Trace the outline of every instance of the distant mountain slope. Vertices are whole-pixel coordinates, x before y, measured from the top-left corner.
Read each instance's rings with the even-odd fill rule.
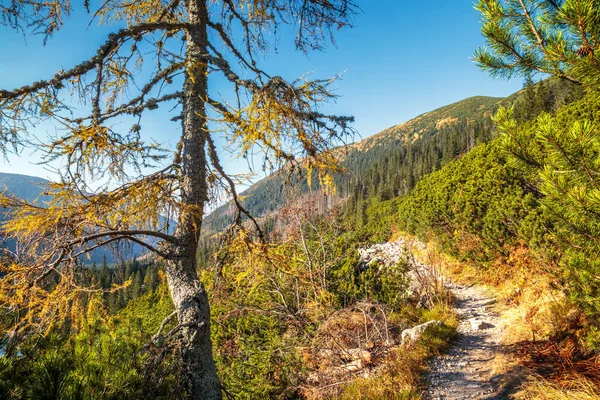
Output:
[[[50,182],[45,179],[37,177],[25,175],[6,173],[0,173],[0,192],[6,191],[15,196],[29,201],[33,201],[37,199],[44,200],[49,198],[43,196],[39,197],[44,191],[46,185]]]
[[[499,98],[478,96],[466,99],[421,115],[407,122],[394,126],[361,141],[339,149],[342,153],[342,163],[348,172],[336,177],[337,194],[341,197],[347,197],[368,170],[372,168],[380,168],[383,160],[395,157],[406,158],[406,151],[410,148],[422,147],[424,143],[439,135],[449,138],[458,132],[467,141],[473,142],[464,144],[462,152],[475,145],[480,134],[477,130],[482,131],[484,127],[476,125],[488,120],[503,98]],[[309,190],[306,180],[295,176],[290,176],[283,171],[279,171],[261,180],[242,193],[245,207],[256,217],[263,217],[274,212],[283,204],[290,200],[285,187],[292,186],[295,197]],[[231,203],[219,208],[204,219],[205,234],[209,235],[219,232],[231,222]],[[408,189],[417,181],[407,182],[403,185]],[[468,126],[472,126],[472,134],[470,138],[466,132]],[[399,182],[392,191],[399,191],[403,183]],[[407,160],[403,161],[407,166],[412,163]],[[457,154],[452,153],[448,158],[454,158]],[[444,142],[440,136],[439,143]],[[397,160],[396,164],[402,162],[402,160]],[[427,173],[432,171],[422,171]]]
[[[339,149],[342,153],[342,163],[348,172],[335,177],[338,198],[359,201],[378,194],[381,199],[391,198],[409,191],[421,178],[474,148],[477,144],[489,142],[495,135],[491,117],[500,105],[514,106],[517,118],[528,119],[542,111],[555,110],[581,96],[580,88],[570,83],[556,79],[550,79],[538,83],[529,90],[521,90],[506,98],[478,96],[465,99],[423,114],[409,121],[392,127],[358,142]],[[256,218],[265,217],[275,212],[283,205],[308,192],[309,188],[305,179],[291,176],[283,171],[279,171],[255,183],[243,193],[245,208]],[[228,204],[219,208],[205,218],[203,234],[208,236],[218,233],[230,224],[232,215],[232,205]]]
[[[449,127],[465,120],[474,122],[489,118],[503,99],[505,98],[479,96],[475,96],[440,108],[433,111],[422,114],[411,120],[389,128],[381,132],[349,146],[351,149],[355,149],[361,152],[365,152],[375,146],[387,144],[391,142],[400,142],[409,143],[417,140],[427,133],[435,133],[441,129]]]
[[[0,173],[0,192],[6,192],[14,196],[30,201],[37,201],[40,205],[47,201],[51,198],[43,195],[46,187],[50,182],[48,180],[38,177],[18,174]],[[113,264],[128,260],[134,257],[145,253],[145,249],[137,244],[132,246],[126,246],[120,249],[118,253],[107,248],[99,248],[90,253],[90,258],[82,261],[90,264],[92,263],[101,264],[105,259],[108,264]],[[14,248],[15,245],[13,241],[7,241],[6,244],[9,248]],[[0,225],[5,217],[3,212],[0,208]]]

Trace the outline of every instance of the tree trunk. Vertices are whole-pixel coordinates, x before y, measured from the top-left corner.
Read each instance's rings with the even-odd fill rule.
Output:
[[[218,400],[222,399],[221,388],[212,355],[212,347],[210,335],[210,312],[207,294],[197,276],[194,265],[191,260],[182,257],[181,261],[168,263],[167,275],[170,291],[177,313],[183,340],[182,359],[189,383],[188,392],[188,398],[195,400]]]
[[[182,205],[175,234],[179,243],[172,251],[173,257],[168,263],[166,271],[169,288],[176,310],[183,340],[182,358],[189,382],[189,399],[198,400],[219,400],[223,397],[212,354],[212,346],[210,336],[210,310],[207,294],[197,275],[196,255],[207,193],[206,173],[207,169],[205,148],[208,131],[205,104],[208,92],[206,55],[208,42],[207,31],[208,13],[204,0],[187,0],[188,19],[192,27],[186,32],[186,66],[182,119],[181,198]]]

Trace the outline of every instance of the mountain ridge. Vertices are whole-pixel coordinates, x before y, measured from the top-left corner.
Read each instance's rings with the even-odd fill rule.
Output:
[[[440,128],[437,123],[446,121],[452,123],[451,118],[458,118],[460,114],[464,113],[464,107],[471,103],[476,102],[479,104],[479,110],[484,110],[489,111],[487,106],[497,104],[509,98],[505,97],[479,96],[472,96],[447,105],[446,105],[424,113],[420,114],[413,118],[406,121],[390,127],[367,137],[359,142],[349,145],[351,147],[366,142],[372,142],[390,135],[395,135],[399,132],[410,130],[412,128],[414,129],[413,133],[426,127],[422,124],[418,124],[428,117],[432,117],[437,118],[436,122],[436,128]],[[454,112],[450,115],[448,115],[449,112]]]
[[[369,185],[376,186],[382,197],[390,198],[408,192],[421,177],[433,172],[452,160],[468,152],[478,144],[489,142],[497,135],[491,117],[500,106],[515,108],[515,117],[522,121],[529,119],[534,108],[555,110],[581,96],[581,88],[577,85],[561,79],[548,78],[505,97],[472,96],[421,114],[409,120],[385,129],[359,141],[340,148],[344,152],[341,162],[348,173],[336,175],[335,182],[338,196],[358,199],[357,190],[370,191]],[[305,176],[291,176],[281,169],[255,183],[241,193],[244,207],[256,218],[262,218],[273,214],[284,204],[290,201],[283,188],[290,184],[295,187],[293,196],[302,195],[312,189],[318,188],[318,181],[309,186]],[[205,218],[203,235],[215,234],[224,229],[231,223],[232,206],[230,202],[216,209]],[[531,104],[532,95],[544,100],[545,104]],[[385,177],[379,170],[387,170]]]
[[[508,101],[511,97],[473,96],[421,114],[407,121],[392,126],[359,141],[337,149],[342,152],[341,163],[349,173],[335,176],[338,195],[342,197],[348,196],[349,192],[343,188],[345,180],[353,180],[354,176],[376,164],[378,158],[384,158],[399,152],[397,147],[406,147],[442,133],[446,133],[461,124],[468,124],[486,120],[490,121],[490,126],[479,130],[491,129],[491,115],[503,101]],[[305,176],[291,175],[279,170],[255,183],[241,193],[245,207],[255,218],[262,218],[274,213],[284,204],[290,200],[283,190],[287,183],[297,187],[296,195],[305,193],[310,190]],[[203,235],[213,235],[226,228],[229,223],[227,216],[232,216],[232,206],[230,202],[217,208],[210,214],[205,217]],[[465,146],[471,148],[477,143],[474,131],[469,143]],[[313,182],[312,188],[318,188],[318,183]],[[411,187],[414,183],[405,186]],[[269,193],[268,197],[263,193]]]

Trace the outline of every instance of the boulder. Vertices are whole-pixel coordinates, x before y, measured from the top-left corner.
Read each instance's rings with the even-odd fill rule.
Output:
[[[366,363],[362,362],[364,361],[360,359],[348,363],[343,365],[344,366],[339,367],[342,371],[353,372],[357,372],[365,368]]]
[[[364,362],[365,364],[369,364],[371,361],[371,354],[370,352],[366,350],[356,349],[351,349],[346,352],[351,360],[360,360]]]
[[[401,334],[401,345],[408,345],[416,343],[422,336],[424,332],[432,327],[436,327],[441,326],[442,322],[437,320],[433,320],[409,329],[404,330]]]

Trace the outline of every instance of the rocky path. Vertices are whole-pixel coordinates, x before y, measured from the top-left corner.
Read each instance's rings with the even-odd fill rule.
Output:
[[[459,337],[447,354],[433,359],[431,365],[431,371],[428,377],[429,387],[424,394],[424,398],[430,400],[445,399],[449,400],[468,399],[499,399],[497,385],[499,376],[494,376],[493,371],[494,361],[499,348],[501,331],[498,322],[498,317],[491,308],[495,301],[480,288],[452,285],[451,289],[456,299],[456,308],[461,322],[458,328]]]

